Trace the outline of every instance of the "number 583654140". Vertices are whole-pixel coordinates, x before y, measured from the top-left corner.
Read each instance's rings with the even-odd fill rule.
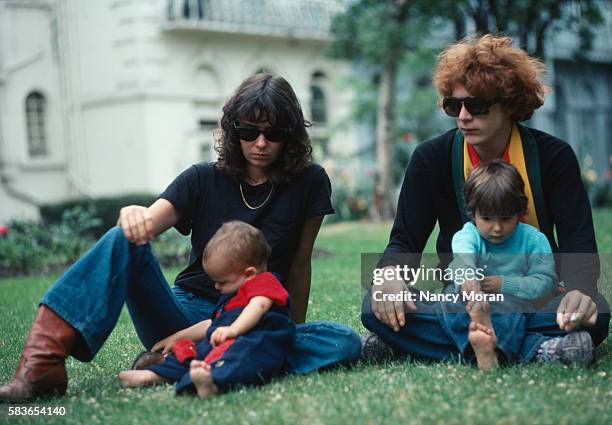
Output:
[[[5,406],[7,409],[7,415],[10,416],[63,416],[67,414],[67,410],[65,406],[56,405],[48,406],[26,405],[20,405],[16,406]]]

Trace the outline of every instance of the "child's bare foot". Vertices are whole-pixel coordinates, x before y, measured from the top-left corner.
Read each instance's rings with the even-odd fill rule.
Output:
[[[479,369],[486,371],[490,370],[498,366],[498,359],[496,350],[497,342],[497,338],[493,329],[491,320],[490,305],[485,301],[480,302],[475,302],[468,305],[468,311],[472,321],[469,326],[468,339],[475,353]]]
[[[490,306],[488,302],[483,300],[484,301],[472,301],[468,303],[466,307],[469,314],[471,318],[472,322],[476,322],[488,327],[492,329]]]
[[[162,382],[166,382],[166,379],[149,370],[127,370],[119,373],[119,377],[121,384],[123,388],[127,388],[141,386],[151,385]]]
[[[496,336],[492,328],[486,326],[476,322],[472,321],[469,327],[468,339],[475,353],[479,369],[486,371],[493,369],[498,366],[498,359],[496,350],[497,340]]]
[[[193,360],[190,364],[190,377],[196,389],[198,397],[204,399],[209,397],[217,393],[218,389],[212,380],[211,367],[203,361]]]

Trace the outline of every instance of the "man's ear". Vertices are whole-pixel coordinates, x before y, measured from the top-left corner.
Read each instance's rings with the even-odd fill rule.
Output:
[[[244,274],[249,278],[257,274],[257,270],[254,266],[250,266],[245,269]]]

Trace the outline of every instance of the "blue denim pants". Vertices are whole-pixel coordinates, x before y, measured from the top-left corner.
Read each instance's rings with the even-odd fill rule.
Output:
[[[406,314],[406,323],[397,333],[374,316],[371,309],[371,291],[367,290],[363,298],[361,319],[364,326],[381,337],[386,342],[399,352],[421,359],[441,361],[474,360],[473,356],[469,349],[467,336],[470,319],[462,305],[457,305],[455,309],[444,306],[440,303],[429,304],[417,302],[417,312]],[[498,313],[493,312],[492,321],[498,340],[498,349],[504,354],[506,363],[526,363],[532,361],[541,343],[552,337],[565,335],[559,328],[556,321],[556,311],[562,296],[557,296],[536,311],[525,313],[516,313],[516,309]],[[596,325],[585,329],[591,334],[594,344],[598,345],[607,337],[610,318],[610,309],[604,297],[599,293],[594,299],[600,313]]]
[[[162,273],[158,262],[151,250],[150,244],[138,246],[129,242],[125,237],[121,228],[115,227],[108,232],[47,291],[40,302],[53,310],[78,331],[82,338],[72,355],[83,362],[92,360],[114,328],[124,305],[126,303],[138,336],[148,350],[158,341],[182,329],[209,318],[215,305],[213,301],[190,293],[176,286],[171,289]],[[359,336],[349,327],[328,321],[317,321],[297,325],[295,343],[289,354],[286,367],[288,372],[296,374],[305,373],[341,363],[351,363],[359,358],[361,346]]]

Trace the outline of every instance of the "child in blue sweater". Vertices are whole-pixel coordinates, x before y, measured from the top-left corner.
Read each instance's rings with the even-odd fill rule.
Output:
[[[582,331],[571,333],[564,337],[550,338],[535,334],[527,335],[524,328],[525,317],[532,312],[528,302],[551,294],[557,287],[554,258],[547,238],[533,226],[520,222],[527,211],[528,199],[525,194],[522,178],[515,167],[502,160],[493,160],[476,167],[465,182],[464,191],[466,208],[473,220],[454,235],[452,240],[453,260],[449,266],[453,271],[460,268],[484,270],[484,278],[478,281],[471,280],[459,285],[455,282],[455,289],[462,292],[470,319],[468,330],[468,341],[474,352],[478,366],[481,370],[489,370],[496,367],[501,359],[511,362],[519,360],[518,348],[527,337],[538,339],[539,347],[534,359],[541,361],[560,360],[575,363],[588,363],[592,358],[588,333]],[[486,296],[473,296],[486,294],[504,294],[504,301],[493,306],[493,316]],[[446,322],[450,328],[462,322],[460,315],[455,315]],[[587,349],[577,350],[584,345]]]
[[[485,268],[485,277],[480,283],[480,289],[486,293],[499,293],[511,295],[524,300],[532,300],[552,294],[557,286],[554,260],[550,245],[545,235],[531,225],[520,222],[520,217],[526,213],[528,201],[524,191],[524,184],[516,168],[502,160],[493,160],[476,168],[467,179],[464,188],[466,207],[473,221],[465,224],[463,228],[453,236],[452,245],[454,256],[451,268]],[[468,290],[472,290],[475,283],[466,284]],[[455,283],[456,289],[460,291],[462,285]]]

